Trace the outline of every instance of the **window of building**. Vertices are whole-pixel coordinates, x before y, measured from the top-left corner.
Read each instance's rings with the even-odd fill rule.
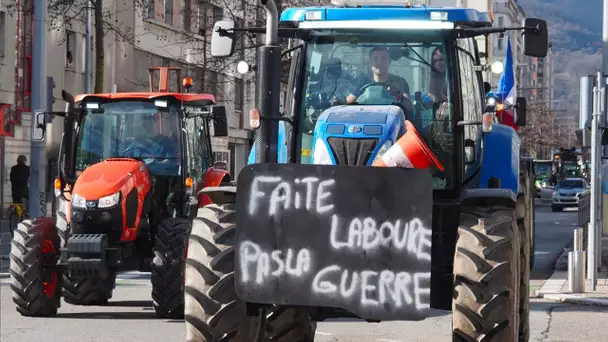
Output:
[[[155,1],[157,0],[146,0],[145,3],[143,17],[144,15],[144,19],[148,19],[152,20],[155,19]]]
[[[0,58],[4,57],[5,45],[6,28],[5,21],[5,12],[0,12]]]
[[[0,104],[0,136],[12,136],[13,134],[14,124],[11,116],[11,106],[8,104]]]
[[[74,70],[76,51],[76,33],[72,31],[68,30],[66,30],[66,62],[65,66],[67,69]]]
[[[499,18],[498,16],[498,26],[500,27],[504,27],[504,17],[500,16]]]
[[[165,24],[172,25],[173,23],[173,0],[165,0],[164,5],[164,20]]]
[[[212,35],[212,30],[215,23],[216,22],[223,19],[223,10],[221,7],[210,4],[206,2],[201,2],[199,5],[199,31],[198,29],[200,35],[206,35],[210,39]]]
[[[243,80],[239,78],[235,78],[235,113],[238,117],[238,128],[241,129],[243,125],[243,121],[242,114],[243,116],[244,96],[244,84]]]
[[[224,76],[217,72],[206,70],[205,84],[206,84],[205,88],[206,92],[211,94],[216,97],[216,102],[220,102],[223,100],[224,86]]]
[[[244,58],[244,51],[246,35],[237,35],[235,47],[235,51],[237,51],[241,54],[241,58]],[[239,28],[243,28],[245,27],[245,23],[244,19],[238,18],[236,18],[235,23],[236,27]]]

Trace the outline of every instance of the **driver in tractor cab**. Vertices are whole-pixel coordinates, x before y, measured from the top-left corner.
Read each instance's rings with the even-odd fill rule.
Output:
[[[144,133],[144,135],[139,136],[124,150],[136,150],[134,157],[147,158],[155,158],[156,162],[165,161],[176,157],[177,146],[177,142],[159,132],[157,116],[163,115],[158,113],[154,115],[146,115],[142,117],[142,122]],[[126,155],[132,155],[132,153],[127,152]]]
[[[381,83],[385,85],[386,89],[396,100],[396,102],[402,102],[406,105],[406,109],[410,110],[411,102],[409,98],[410,96],[410,88],[408,83],[404,78],[389,73],[389,69],[391,61],[389,48],[385,47],[373,47],[370,52],[370,65],[373,76],[372,80],[369,79],[365,80],[361,86],[365,86],[366,84]],[[348,104],[354,103],[358,97],[356,94],[351,93],[346,100]]]

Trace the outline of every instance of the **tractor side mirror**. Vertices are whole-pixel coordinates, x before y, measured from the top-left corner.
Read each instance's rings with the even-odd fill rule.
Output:
[[[221,20],[216,22],[213,28],[211,44],[211,55],[214,57],[230,57],[234,53],[236,40],[235,39],[235,34],[233,30],[235,25],[234,20]]]
[[[516,99],[515,112],[515,124],[522,127],[526,125],[527,113],[527,102],[525,98],[523,97],[517,97]]]
[[[228,131],[227,118],[226,111],[224,106],[212,106],[212,114],[211,119],[212,117],[213,137],[224,137],[228,136]]]
[[[549,45],[548,38],[548,30],[546,21],[536,18],[524,18],[522,27],[524,27],[523,38],[524,54],[527,56],[543,58],[547,55]]]
[[[46,113],[43,111],[39,110],[34,112],[35,124],[35,126],[32,132],[32,141],[37,141],[35,142],[44,141],[46,129]]]

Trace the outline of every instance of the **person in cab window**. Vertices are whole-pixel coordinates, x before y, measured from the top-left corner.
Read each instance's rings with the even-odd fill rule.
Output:
[[[404,78],[389,73],[389,69],[391,61],[389,48],[383,47],[373,47],[370,52],[370,65],[373,77],[363,80],[360,85],[362,87],[371,83],[382,83],[385,85],[386,89],[396,100],[397,103],[410,98],[410,86]],[[361,94],[351,93],[347,98],[347,103],[351,104],[354,103]]]
[[[148,157],[157,158],[161,160],[165,158],[169,158],[174,157],[175,153],[172,153],[172,143],[170,138],[160,133],[158,129],[156,115],[146,115],[142,117],[143,135],[137,137],[125,151],[127,151],[127,155],[144,158]]]
[[[443,94],[446,86],[446,69],[445,58],[442,49],[438,47],[433,50],[432,55],[432,66],[430,74],[429,93],[435,103],[440,103],[445,101]]]

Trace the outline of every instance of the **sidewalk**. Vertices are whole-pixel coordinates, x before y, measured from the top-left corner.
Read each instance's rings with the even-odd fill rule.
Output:
[[[556,270],[548,280],[536,291],[535,296],[539,298],[543,298],[548,300],[560,302],[576,304],[593,305],[608,306],[608,266],[603,266],[601,270],[597,272],[597,283],[595,291],[586,290],[590,288],[590,281],[586,281],[584,293],[571,293],[568,287],[567,260],[568,250],[565,250],[556,263]]]

